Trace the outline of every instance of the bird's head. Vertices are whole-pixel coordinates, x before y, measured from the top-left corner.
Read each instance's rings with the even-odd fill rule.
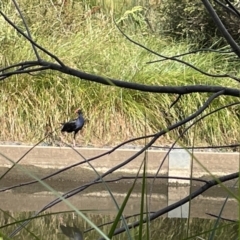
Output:
[[[79,114],[79,115],[83,113],[81,109],[78,109],[74,112],[78,114]]]

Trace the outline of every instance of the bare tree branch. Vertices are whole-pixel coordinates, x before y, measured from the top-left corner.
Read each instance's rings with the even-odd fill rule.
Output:
[[[184,135],[188,130],[194,126],[200,121],[201,121],[205,118],[217,112],[222,110],[222,109],[238,105],[240,104],[240,102],[235,102],[230,104],[229,104],[216,109],[200,117],[194,121],[186,128],[182,131],[182,132],[176,139],[162,160],[157,171],[155,175],[157,178],[157,176],[161,169],[165,161],[169,155],[171,151],[177,143]],[[152,194],[152,193],[155,179],[153,179],[152,188],[151,186],[150,195]],[[194,149],[192,146],[191,149]],[[189,149],[191,148],[186,148]],[[237,145],[239,145],[238,143]]]
[[[239,15],[238,10],[237,12],[235,8],[232,8],[232,4],[231,3],[230,7],[226,6],[225,4],[218,0],[214,0],[214,2],[215,2],[219,5],[225,9],[229,12],[233,14],[238,17],[239,17]]]
[[[212,18],[220,32],[221,32],[223,36],[232,48],[235,53],[236,53],[239,58],[240,56],[240,47],[238,45],[229,33],[220,19],[215,11],[211,5],[208,0],[202,0],[203,3],[205,7],[209,13],[209,14]]]
[[[240,18],[240,13],[237,9],[229,0],[225,0],[230,7],[231,11],[232,9],[236,15],[236,16]]]
[[[147,176],[147,179],[153,179],[153,183],[156,178],[169,178],[200,181],[206,184],[187,197],[167,207],[152,213],[144,219],[144,222],[151,221],[157,218],[163,214],[174,209],[191,200],[208,189],[220,183],[239,177],[239,172],[208,181],[196,178],[183,178],[171,176],[157,176],[166,158],[177,142],[190,128],[206,117],[224,108],[239,104],[240,102],[229,104],[214,110],[207,114],[200,116],[210,105],[215,99],[221,96],[227,96],[240,97],[240,89],[211,85],[168,86],[153,86],[93,75],[67,66],[56,56],[38,44],[32,39],[30,31],[22,14],[16,0],[12,0],[18,12],[26,29],[27,35],[18,27],[0,10],[0,13],[8,23],[30,43],[38,61],[26,61],[3,67],[0,71],[0,82],[14,75],[25,74],[30,74],[34,72],[41,72],[45,70],[50,70],[55,71],[79,78],[79,79],[97,83],[109,86],[113,86],[145,92],[173,94],[179,95],[174,102],[170,105],[171,109],[180,99],[184,95],[194,93],[211,93],[206,102],[192,114],[184,119],[179,121],[174,124],[171,123],[169,127],[156,133],[131,139],[122,143],[108,151],[102,154],[86,160],[83,155],[75,149],[72,149],[84,160],[46,176],[40,180],[44,180],[78,165],[92,161],[105,155],[110,154],[118,148],[130,142],[142,139],[151,138],[148,144],[147,144],[137,152],[127,159],[107,171],[90,182],[67,192],[62,195],[63,198],[67,199],[95,184],[99,184],[128,179],[136,179],[136,177],[122,177],[110,180],[104,180],[102,179],[129,163],[152,146],[163,135],[191,121],[192,122],[178,137],[172,145],[162,161],[155,176]],[[240,58],[240,49],[238,45],[229,33],[221,21],[217,14],[208,0],[202,0],[202,2],[209,13],[212,17],[216,25],[233,50],[234,51],[224,51],[209,49],[201,49],[169,57],[158,53],[135,41],[125,34],[115,22],[117,27],[124,37],[134,44],[159,57],[164,58],[149,63],[164,61],[169,60],[178,62],[187,66],[207,76],[218,78],[230,78],[240,83],[240,79],[236,76],[228,74],[212,74],[204,71],[189,63],[177,58],[187,55],[199,52],[207,51],[221,53],[229,53],[233,52]],[[239,17],[240,15],[236,8],[227,0],[228,6],[217,0],[214,1],[223,7],[232,14]],[[15,165],[20,163],[23,158],[45,139],[44,138],[23,155],[19,160],[1,176],[0,179],[4,177],[12,170]],[[56,198],[55,200],[49,203],[34,215],[34,217],[62,201],[60,198]],[[39,49],[56,61],[56,63],[49,62],[41,59],[38,50]],[[2,192],[11,189],[36,183],[38,181],[32,181],[5,188],[0,190]],[[15,235],[25,226],[31,221],[29,219],[11,233],[10,237]],[[128,225],[131,228],[139,226],[140,221]],[[115,231],[116,235],[126,230],[125,228],[120,228]],[[239,146],[239,144],[234,144],[234,146]]]
[[[210,115],[223,109],[238,105],[240,104],[240,102],[235,102],[230,104],[229,104],[216,109],[202,116],[195,121],[185,129],[182,133],[175,141],[169,149],[169,150],[162,161],[158,171],[161,169],[163,163],[169,154],[172,149],[183,149],[183,148],[178,147],[174,147],[178,140],[194,125],[198,122],[202,120]],[[95,160],[111,153],[119,148],[125,144],[136,140],[136,138],[129,140],[122,143],[110,150],[102,154],[96,156],[77,163],[61,169],[49,175],[42,178],[41,179],[41,180],[45,180],[54,176],[60,173],[68,170],[72,168],[91,161]],[[198,147],[195,148],[191,147],[185,147],[184,149],[196,149],[215,148],[235,148],[240,146],[240,144],[232,144],[228,145],[218,146]],[[36,181],[31,181],[11,186],[1,189],[0,188],[0,192],[2,192],[23,186],[32,185],[30,184],[38,183],[38,181],[34,180]],[[16,164],[20,163],[21,160],[38,145],[46,138],[44,138],[35,145],[17,161]],[[155,136],[154,135],[154,134],[150,136],[145,136],[138,138],[137,139],[137,140]],[[159,148],[167,148],[165,147],[160,147],[152,145],[152,147]],[[73,149],[78,155],[79,153],[76,149]]]
[[[228,55],[232,53],[234,53],[234,51],[232,50],[225,51],[210,49],[198,49],[196,50],[190,51],[185,53],[179,54],[172,56],[168,57],[171,58],[176,58],[185,56],[197,53],[210,52],[212,52],[224,54],[228,54]],[[164,61],[169,60],[173,60],[171,59],[165,58],[163,59],[151,61],[146,62],[146,64],[158,63]]]
[[[144,92],[161,93],[179,94],[181,95],[200,92],[201,93],[216,93],[220,91],[224,91],[223,95],[230,96],[240,97],[240,90],[238,89],[219,86],[205,85],[198,85],[176,86],[154,86],[136,83],[118,80],[109,78],[105,78],[100,76],[89,74],[66,66],[62,66],[52,63],[44,61],[41,61],[41,63],[37,64],[43,67],[43,69],[48,70],[48,69],[57,71],[86,80],[93,82],[99,83],[105,85],[113,86],[130,89],[137,90]],[[0,70],[2,73],[0,76],[0,80],[4,77],[8,77],[16,74],[27,73],[27,70],[17,70],[12,72],[8,72],[4,73],[1,68]],[[30,73],[38,70],[29,70]],[[35,63],[30,61],[31,62],[26,62],[29,67],[29,63]],[[24,64],[22,69],[25,69]],[[9,67],[3,69],[9,69]],[[18,64],[13,65],[17,66]]]
[[[171,149],[169,148],[176,149],[198,149],[196,150],[205,149],[213,149],[230,148],[235,148],[240,147],[240,144],[231,144],[227,145],[219,145],[215,146],[213,145],[205,146],[189,147],[185,146],[187,147],[175,147],[171,148],[173,147],[164,146],[164,147],[162,146],[152,145],[152,147],[162,149]],[[226,107],[232,106],[236,104],[237,106],[238,104],[239,106],[240,102],[235,103],[224,106],[224,109]],[[220,108],[216,109],[219,111],[220,109]],[[222,110],[223,108],[223,107],[221,107]],[[211,114],[213,113],[212,111]]]
[[[219,219],[231,222],[239,222],[236,220],[234,220],[226,218],[221,217],[214,214],[209,213],[205,213],[208,215],[216,218],[221,218]]]
[[[158,53],[137,42],[132,39],[123,32],[117,24],[115,21],[115,24],[119,30],[127,39],[128,40],[138,46],[142,48],[155,55],[165,59],[175,61],[183,64],[207,76],[208,76],[216,78],[224,78],[228,77],[238,82],[240,82],[240,79],[234,76],[227,74],[212,74],[204,71],[200,69],[185,61],[175,58],[175,56],[171,57],[168,57]],[[149,63],[153,63],[154,61],[152,62],[147,62]]]
[[[27,32],[29,39],[33,40],[32,39],[31,34],[24,18],[16,1],[14,0],[12,0],[15,6],[15,7],[17,10],[22,20]],[[33,50],[36,56],[38,61],[41,61],[41,59],[34,44],[32,43],[31,43]]]
[[[163,130],[156,134],[150,142],[144,146],[144,147],[131,157],[120,164],[119,164],[106,172],[99,177],[92,181],[94,182],[98,181],[103,178],[112,173],[118,169],[124,166],[133,160],[145,151],[161,136],[169,131],[174,129],[188,122],[193,119],[199,115],[210,105],[213,100],[223,94],[224,94],[224,90],[223,90],[216,93],[209,97],[207,101],[203,104],[203,106],[199,108],[196,112],[184,119],[168,127],[167,130]],[[62,197],[66,199],[84,190],[90,186],[91,182],[72,190],[62,195]],[[44,207],[33,216],[37,215],[53,206],[62,201],[60,198],[57,198],[51,202]],[[24,223],[9,235],[9,237],[12,237],[18,233],[22,228],[28,224],[28,221]]]
[[[53,54],[48,51],[39,45],[29,37],[16,26],[0,9],[0,13],[9,24],[19,33],[24,37],[32,44],[36,47],[43,51],[45,53],[49,56],[51,57],[62,66],[64,66],[64,65],[60,59]],[[41,62],[40,60],[39,63]]]
[[[143,220],[145,224],[147,221],[151,221],[174,209],[188,202],[212,187],[224,182],[235,179],[239,177],[239,172],[237,172],[232,174],[231,174],[221,177],[208,181],[209,182],[195,191],[188,196],[175,203],[172,204],[160,210],[153,213],[148,217]],[[140,222],[138,221],[128,225],[129,230],[130,229],[139,226]],[[114,232],[114,235],[120,234],[121,233],[125,231],[125,230],[126,229],[121,227]],[[100,240],[105,240],[101,238],[100,238]]]

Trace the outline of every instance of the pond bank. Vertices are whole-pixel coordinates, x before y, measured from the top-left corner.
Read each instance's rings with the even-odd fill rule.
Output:
[[[75,148],[74,150],[68,147],[53,147],[37,146],[27,154],[26,153],[30,150],[32,146],[27,146],[21,145],[17,146],[13,145],[0,145],[0,167],[11,167],[12,163],[7,158],[16,162],[22,157],[20,164],[26,167],[39,177],[45,176],[57,170],[85,161],[84,158],[89,160],[101,155],[101,157],[89,162],[99,173],[103,173],[127,160],[137,153],[140,149],[118,149],[110,153],[111,148]],[[205,168],[215,176],[221,176],[236,172],[239,168],[239,153],[225,152],[194,152],[194,158],[185,150],[173,150],[163,163],[158,175],[163,176],[169,176],[190,177],[192,168],[192,177],[201,178],[210,178],[209,174],[203,169]],[[85,181],[92,180],[96,175],[88,162],[84,163],[67,171],[55,176],[54,179],[61,179],[67,181],[78,181],[79,178]],[[167,152],[162,150],[150,150],[146,153],[147,161],[147,168],[148,174],[155,175]],[[138,156],[138,157],[127,164],[120,167],[111,177],[128,176],[135,176],[144,158],[144,152]],[[30,178],[21,170],[16,168],[15,172],[10,173],[6,176],[13,179],[22,178]],[[183,180],[169,179],[168,183],[187,184],[190,182]],[[165,179],[161,180],[167,183]],[[190,162],[193,162],[192,167]]]

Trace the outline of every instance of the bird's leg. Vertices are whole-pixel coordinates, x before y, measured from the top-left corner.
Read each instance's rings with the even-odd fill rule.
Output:
[[[60,136],[60,147],[63,146],[64,146],[65,140],[65,134],[62,132]]]
[[[73,140],[73,148],[75,148],[76,143],[75,139],[76,137],[76,133],[74,133]]]
[[[79,131],[80,137],[80,146],[82,146],[84,141],[84,139],[82,134],[82,130]]]

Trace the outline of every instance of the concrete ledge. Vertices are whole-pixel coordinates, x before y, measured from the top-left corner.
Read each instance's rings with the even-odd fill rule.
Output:
[[[20,164],[25,165],[32,165],[38,167],[45,168],[60,169],[82,161],[84,159],[77,153],[70,148],[62,147],[51,147],[37,146],[21,160]],[[201,177],[209,174],[201,167],[201,164],[213,174],[219,176],[235,172],[239,169],[239,153],[205,152],[194,152],[193,167],[193,177]],[[138,152],[138,149],[119,149],[114,152],[101,157],[91,162],[91,163],[98,172],[103,172],[123,162]],[[185,174],[186,170],[190,171],[191,169],[189,166],[181,167],[184,157],[175,153],[174,164],[169,164],[169,158],[166,159],[159,173],[161,175],[167,175],[169,172],[175,176],[190,176]],[[24,155],[31,147],[31,146],[0,145],[0,153],[3,154],[15,162]],[[165,151],[153,150],[149,150],[147,153],[148,169],[148,173],[155,174],[159,167],[166,153]],[[126,165],[120,168],[117,172],[123,172],[133,174],[137,172],[144,158],[144,153]],[[103,154],[110,150],[106,148],[75,148],[79,153],[87,159]],[[0,155],[0,167],[10,167],[12,165],[7,159]],[[92,170],[88,163],[84,163],[79,167],[86,169]],[[193,161],[189,161],[190,165]],[[175,166],[179,163],[179,167]]]
[[[201,177],[209,175],[201,165],[203,166],[216,176],[220,176],[238,171],[239,167],[239,153],[194,152],[194,158],[186,150],[174,150],[163,164],[161,170],[158,175],[164,175],[188,177],[192,175],[194,177]],[[112,149],[102,148],[76,148],[77,152],[69,148],[49,147],[40,146],[35,148],[21,160],[20,164],[24,166],[36,176],[41,177],[48,175],[56,171],[56,169],[60,169],[83,161],[83,159],[78,153],[88,159],[105,153]],[[158,209],[161,202],[161,208],[172,204],[190,194],[190,187],[185,187],[171,188],[166,184],[189,184],[189,181],[163,179],[155,182],[158,191],[161,187],[167,187],[166,194],[158,192],[154,193],[156,197],[151,200],[152,207]],[[136,154],[139,150],[135,149],[119,149],[114,152],[103,156],[90,162],[98,172],[104,172],[125,161]],[[64,181],[68,183],[71,181],[91,181],[97,176],[88,164],[87,162],[62,173],[58,174],[48,181]],[[4,156],[8,157],[15,162],[27,153],[31,148],[30,146],[9,146],[5,145],[0,147],[0,153],[5,156],[0,155],[0,175],[7,170],[5,169],[13,165]],[[149,150],[147,153],[147,172],[155,175],[167,152],[155,150]],[[139,168],[144,158],[144,153],[112,174],[108,178],[112,178],[123,175],[135,175]],[[24,180],[32,180],[27,178],[26,173],[21,172],[21,170],[14,168],[0,183],[0,187],[6,190],[8,186],[14,185],[14,180],[18,184]],[[16,198],[21,200],[28,196],[23,193],[23,197],[16,196],[12,191],[3,193],[1,202],[6,210],[17,204],[8,204],[11,200],[16,201]],[[38,204],[55,198],[49,194],[45,195],[41,192],[37,195],[32,193],[33,201],[26,206],[28,210],[37,208],[36,196],[39,196]],[[76,207],[78,203],[83,203],[83,198],[87,202],[96,201],[96,193],[91,192],[72,197],[71,200]],[[181,217],[186,218],[189,214],[189,203],[187,203],[165,215],[169,217]],[[209,200],[204,201],[200,198],[191,203],[191,208],[201,209],[201,213],[205,213],[210,208],[203,208],[198,206],[210,206]],[[130,209],[134,209],[140,201],[139,198],[132,198],[129,204]],[[121,190],[116,190],[119,198],[125,182],[121,182],[122,185],[115,183]],[[105,196],[104,201],[104,205],[110,209],[110,203],[106,205],[111,200]],[[97,198],[105,194],[99,188],[97,191]],[[59,203],[56,208],[63,210],[65,205],[64,203]],[[237,206],[237,201],[231,201],[231,210]],[[215,208],[216,204],[214,200],[214,205],[213,209],[220,209]],[[85,202],[81,205],[87,206]],[[98,206],[104,209],[103,205]],[[200,212],[196,216],[200,217]],[[234,214],[233,218],[238,218]],[[71,188],[74,186],[71,182]],[[140,188],[142,183],[139,183]],[[138,193],[142,192],[139,189]]]

